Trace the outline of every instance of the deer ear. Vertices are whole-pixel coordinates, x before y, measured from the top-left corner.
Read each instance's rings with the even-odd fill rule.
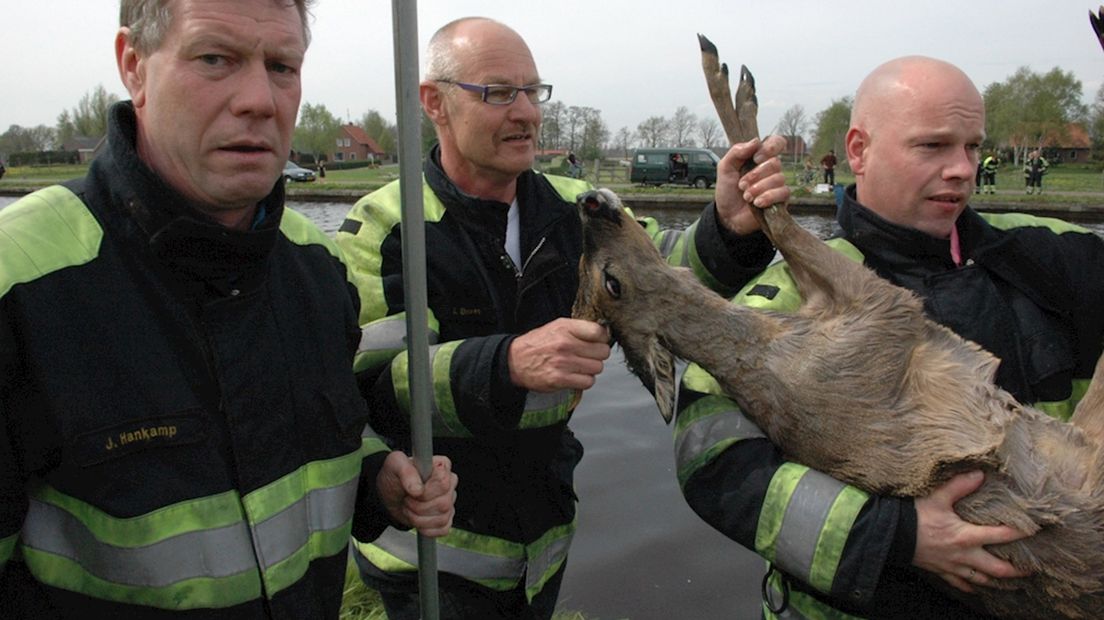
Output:
[[[646,354],[646,362],[653,380],[653,394],[655,398],[661,415],[666,423],[670,424],[675,410],[677,394],[675,356],[655,339]]]

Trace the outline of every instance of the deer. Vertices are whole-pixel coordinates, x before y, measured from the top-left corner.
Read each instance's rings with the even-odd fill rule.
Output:
[[[578,196],[585,239],[573,316],[603,323],[622,349],[629,368],[654,395],[662,417],[669,423],[676,407],[676,359],[692,362],[705,369],[786,457],[872,493],[909,497],[923,496],[955,474],[980,468],[986,474],[983,486],[954,505],[965,521],[986,525],[1007,524],[1032,536],[990,548],[991,552],[1030,574],[962,595],[996,616],[1012,618],[1104,618],[1104,361],[1097,363],[1092,384],[1068,424],[1019,402],[993,382],[999,359],[925,316],[920,299],[835,250],[796,223],[783,204],[755,210],[765,233],[787,262],[804,301],[794,314],[735,305],[698,282],[687,270],[669,266],[612,190],[596,189]],[[732,144],[758,137],[754,76],[742,65],[735,97],[730,94],[727,65],[721,64],[715,45],[699,34],[703,68],[711,97]]]

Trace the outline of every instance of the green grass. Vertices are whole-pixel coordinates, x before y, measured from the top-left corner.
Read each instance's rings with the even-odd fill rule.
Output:
[[[1044,191],[1042,195],[1025,195],[1022,171],[1007,164],[997,172],[997,188],[1000,193],[993,195],[974,195],[970,202],[983,206],[986,202],[1043,203],[1078,203],[1104,201],[1104,175],[1098,165],[1075,165],[1053,166],[1043,180]],[[374,168],[359,168],[347,170],[328,170],[326,179],[311,183],[293,183],[289,185],[289,195],[330,190],[368,193],[397,178],[399,170],[397,165],[392,164]],[[0,182],[0,191],[28,191],[84,175],[88,165],[59,165],[11,167]],[[668,194],[712,196],[712,189],[701,190],[684,186],[666,185],[660,187],[642,186],[629,183],[627,177],[628,169],[623,167],[602,167],[597,180],[589,169],[585,178],[592,183],[635,195],[663,195]],[[808,191],[798,186],[795,169],[787,164],[786,175],[796,197],[808,196]],[[837,170],[836,181],[840,184],[851,184],[855,179],[843,168]]]

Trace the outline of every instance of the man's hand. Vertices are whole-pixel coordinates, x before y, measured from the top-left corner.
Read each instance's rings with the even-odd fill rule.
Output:
[[[916,549],[912,564],[920,568],[938,574],[952,586],[965,592],[973,592],[973,586],[990,584],[993,579],[1023,577],[1029,574],[1018,570],[1010,563],[995,556],[984,549],[984,545],[1006,543],[1024,538],[1028,535],[1008,526],[981,526],[962,521],[952,507],[958,500],[975,491],[984,482],[984,474],[978,470],[957,475],[933,491],[929,496],[915,500],[918,521]]]
[[[718,218],[723,226],[733,233],[740,235],[749,234],[759,229],[759,225],[749,207],[750,203],[762,208],[787,202],[790,196],[778,155],[785,146],[785,139],[779,136],[770,136],[763,143],[758,140],[733,145],[718,164],[715,197]],[[749,158],[759,165],[742,176],[741,169]]]
[[[420,533],[432,537],[444,536],[449,532],[453,517],[458,477],[451,470],[451,461],[445,456],[434,456],[432,460],[433,468],[429,479],[423,483],[413,460],[401,451],[393,451],[386,458],[376,480],[379,495],[393,520],[409,527],[417,528]]]
[[[558,318],[553,321],[519,336],[512,341],[508,353],[510,377],[514,384],[525,389],[540,392],[551,392],[561,389],[587,390],[594,385],[596,376],[603,370],[603,362],[610,356],[609,333],[605,327],[595,322],[578,319]]]

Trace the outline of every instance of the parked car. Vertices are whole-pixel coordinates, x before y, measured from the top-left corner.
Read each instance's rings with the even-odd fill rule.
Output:
[[[303,168],[288,160],[283,168],[283,176],[286,181],[311,182],[315,180],[315,173],[309,169]]]
[[[650,148],[635,150],[630,169],[630,183],[661,185],[667,183],[690,185],[700,188],[710,188],[716,181],[716,168],[720,158],[709,149],[687,148]]]

